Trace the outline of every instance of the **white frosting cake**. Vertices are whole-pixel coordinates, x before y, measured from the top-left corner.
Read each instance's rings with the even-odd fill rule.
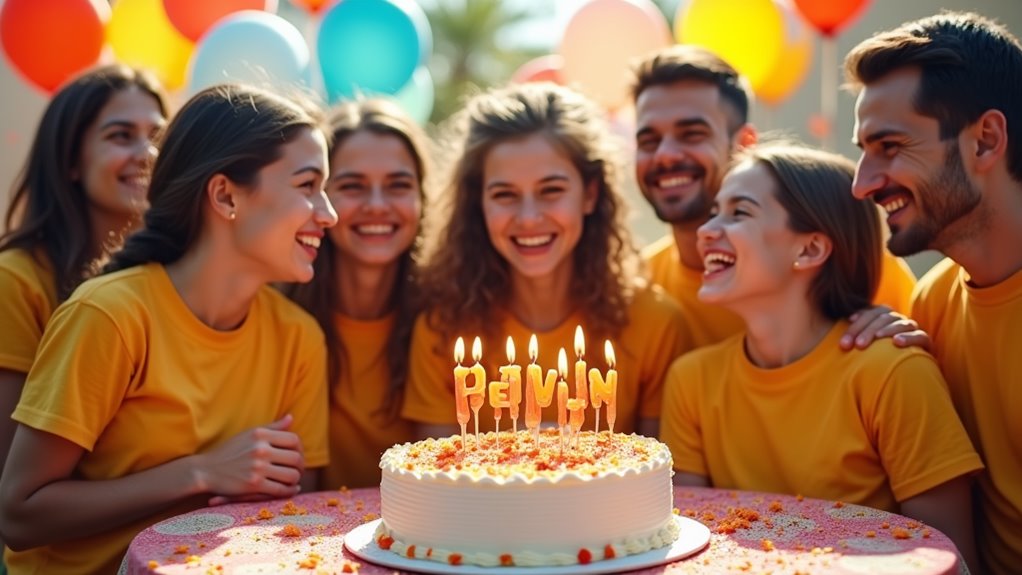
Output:
[[[578,447],[561,450],[557,430],[541,432],[538,448],[526,431],[483,434],[478,443],[469,435],[467,451],[462,449],[461,436],[394,446],[383,455],[381,492],[382,520],[374,538],[379,546],[407,557],[457,564],[534,566],[579,564],[633,554],[669,545],[679,534],[672,512],[671,456],[668,448],[657,440],[634,435],[582,432]]]

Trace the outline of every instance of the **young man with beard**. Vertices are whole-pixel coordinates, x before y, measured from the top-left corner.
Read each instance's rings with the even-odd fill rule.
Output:
[[[955,406],[987,467],[978,480],[977,539],[984,573],[1017,573],[1022,561],[1022,403],[1022,354],[1022,190],[1022,44],[1005,27],[975,14],[947,13],[908,23],[859,43],[846,57],[845,70],[851,85],[859,90],[856,108],[856,141],[862,149],[853,189],[856,198],[871,199],[885,209],[891,233],[888,248],[897,255],[908,255],[928,248],[948,256],[921,280],[913,297],[912,316],[934,339],[933,349],[947,380]]]
[[[733,151],[756,143],[756,130],[748,121],[749,91],[735,70],[712,52],[695,46],[678,45],[659,52],[639,63],[634,72],[633,94],[636,107],[636,176],[640,188],[660,219],[670,224],[672,232],[643,251],[653,279],[681,304],[698,346],[714,344],[745,329],[742,320],[728,310],[698,301],[697,294],[702,281],[703,263],[696,250],[696,231],[707,219]],[[855,314],[852,325],[840,341],[843,348],[866,347],[876,337],[886,337],[915,328],[913,323],[897,320],[886,307],[880,306]],[[908,303],[915,280],[903,262],[885,253],[879,290],[874,301],[906,314]],[[894,338],[897,345],[926,344],[925,333],[901,333]]]

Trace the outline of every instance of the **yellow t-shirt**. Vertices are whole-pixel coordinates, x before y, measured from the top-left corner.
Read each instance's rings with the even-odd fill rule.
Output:
[[[759,369],[746,358],[743,333],[682,357],[671,366],[666,383],[661,431],[662,440],[671,448],[675,470],[706,476],[715,487],[795,494],[854,503],[897,512],[899,503],[959,476],[982,469],[982,464],[956,414],[934,358],[917,348],[899,349],[888,339],[878,341],[865,350],[840,351],[838,341],[849,324],[841,320],[807,356],[778,369]]]
[[[340,379],[331,387],[329,424],[331,463],[324,471],[324,488],[335,489],[344,486],[352,488],[378,486],[381,478],[379,463],[382,453],[391,446],[413,440],[415,435],[412,422],[398,418],[391,421],[384,409],[389,383],[389,372],[386,353],[386,343],[394,324],[394,315],[372,321],[360,321],[336,313],[334,322],[347,353],[341,367]]]
[[[628,311],[629,323],[613,341],[618,375],[616,432],[632,433],[639,418],[659,418],[663,382],[666,371],[673,359],[692,348],[691,337],[684,325],[680,310],[658,287],[638,291]],[[442,341],[441,335],[427,326],[426,313],[418,318],[413,332],[408,385],[402,415],[411,420],[424,423],[457,425],[453,369],[456,365],[453,358],[454,341]],[[529,338],[534,332],[508,313],[498,314],[500,341],[483,343],[483,361],[488,381],[500,380],[498,367],[506,364],[505,341],[508,335],[514,339],[516,350],[516,364],[523,366],[523,398],[519,407],[518,430],[524,429],[525,410],[524,387]],[[570,397],[575,397],[575,371],[574,332],[578,324],[587,329],[577,312],[551,331],[536,333],[539,348],[538,361],[545,379],[548,370],[557,368],[558,349],[564,347],[568,358],[567,383]],[[608,369],[603,352],[603,342],[587,338],[585,358],[589,368],[597,368],[604,375]],[[493,410],[487,401],[479,412],[481,431],[494,429]],[[546,425],[557,423],[557,399],[556,392],[550,406],[542,410],[542,423]],[[585,429],[593,429],[595,414],[591,404],[585,410]],[[470,365],[471,343],[476,334],[465,333],[467,359],[462,365]],[[511,429],[508,411],[504,408],[501,429]],[[601,429],[607,429],[605,405],[601,410]],[[468,425],[468,433],[474,430],[474,416]]]
[[[27,373],[31,367],[45,326],[57,304],[57,300],[53,274],[46,257],[41,251],[35,259],[30,252],[20,249],[8,249],[0,253],[0,327],[0,368]]]
[[[995,286],[979,289],[969,286],[967,273],[950,259],[945,259],[928,272],[920,282],[913,300],[913,317],[933,339],[934,353],[948,383],[953,402],[972,440],[987,466],[986,472],[977,476],[980,496],[976,538],[985,572],[998,574],[1017,573],[1022,563],[1022,384],[1022,270]]]
[[[133,474],[181,457],[209,450],[241,432],[273,421],[290,412],[295,417],[291,429],[301,437],[307,468],[323,467],[328,461],[327,428],[326,360],[322,333],[311,316],[268,286],[259,291],[242,326],[232,331],[217,331],[202,323],[184,303],[161,265],[147,264],[90,280],[81,286],[57,309],[49,323],[13,418],[22,424],[63,437],[86,450],[75,471],[76,478],[104,480]],[[148,525],[167,516],[204,505],[203,496],[168,511],[101,534],[5,555],[11,575],[30,573],[65,574],[114,573],[132,538]]]
[[[673,236],[669,234],[646,247],[642,252],[653,282],[662,286],[667,293],[678,301],[691,328],[698,347],[716,343],[743,331],[745,327],[740,317],[725,308],[700,301],[697,296],[702,280],[702,271],[691,269],[683,265]],[[880,281],[874,303],[887,305],[903,314],[908,314],[910,307],[909,302],[916,280],[905,262],[884,250]]]

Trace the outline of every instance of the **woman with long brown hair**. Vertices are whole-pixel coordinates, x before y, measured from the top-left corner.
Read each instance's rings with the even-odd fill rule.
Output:
[[[624,222],[614,144],[595,105],[574,91],[549,84],[528,84],[490,91],[474,98],[460,117],[452,148],[457,154],[447,192],[449,210],[439,231],[438,243],[421,275],[426,306],[413,331],[408,387],[402,415],[418,423],[420,436],[449,434],[457,430],[452,370],[455,338],[479,335],[484,339],[483,362],[492,375],[505,363],[505,338],[510,336],[516,345],[517,363],[527,364],[530,335],[537,335],[539,364],[554,368],[561,347],[574,359],[575,326],[582,326],[587,342],[586,361],[605,371],[604,338],[613,341],[620,378],[617,406],[618,431],[657,435],[662,380],[670,362],[690,345],[677,306],[658,290],[648,287],[639,279],[639,260]],[[483,429],[492,428],[493,410],[485,405],[480,415]],[[544,421],[556,421],[554,407],[544,410]]]

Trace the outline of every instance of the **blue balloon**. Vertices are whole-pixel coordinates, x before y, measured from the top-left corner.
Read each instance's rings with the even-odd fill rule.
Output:
[[[238,82],[279,90],[283,87],[311,86],[311,54],[303,36],[291,23],[276,15],[262,11],[246,10],[231,15],[217,22],[200,40],[191,58],[188,76],[189,93],[193,94],[209,86],[226,82]]]
[[[318,34],[317,51],[328,99],[332,102],[342,99],[349,99],[359,94],[395,94],[410,81],[416,69],[427,62],[432,52],[432,36],[427,19],[421,8],[411,0],[339,0],[323,16]]]

